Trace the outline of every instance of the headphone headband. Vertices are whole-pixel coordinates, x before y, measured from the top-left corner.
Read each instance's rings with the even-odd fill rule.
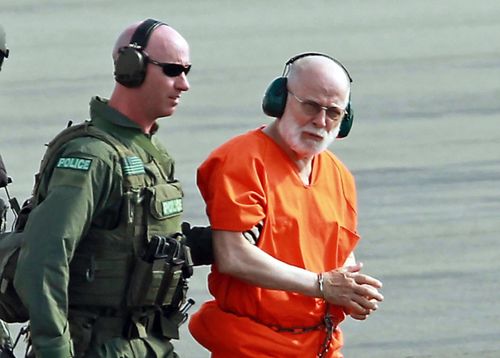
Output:
[[[130,41],[130,45],[135,45],[143,49],[146,47],[150,37],[153,31],[158,27],[162,25],[168,25],[164,23],[150,18],[142,22],[135,31]]]
[[[317,52],[305,52],[307,53],[302,53],[295,56],[289,59],[285,64],[285,68],[284,68],[282,76],[284,77],[288,75],[290,67],[293,63],[302,58],[312,56],[319,56],[327,58],[331,60],[342,68],[346,74],[351,84],[353,81],[347,69],[341,62],[330,56],[326,54]]]

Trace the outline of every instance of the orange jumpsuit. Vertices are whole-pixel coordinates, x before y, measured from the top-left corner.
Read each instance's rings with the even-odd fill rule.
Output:
[[[278,145],[261,131],[257,129],[232,139],[214,151],[198,170],[198,186],[206,203],[207,211],[212,228],[216,230],[244,232],[262,220],[264,224],[258,244],[259,248],[283,262],[315,272],[322,272],[341,267],[359,239],[356,229],[356,191],[353,177],[344,165],[328,150],[314,157],[310,185],[303,184],[292,161]],[[325,341],[326,332],[325,326],[302,333],[302,328],[317,326],[322,323],[327,310],[331,314],[335,327],[346,317],[341,307],[326,304],[324,300],[290,292],[260,288],[219,272],[214,264],[209,277],[209,289],[215,300],[203,304],[199,311],[192,316],[189,326],[192,335],[216,357],[316,357]],[[337,328],[329,345],[329,351],[324,357],[341,357],[342,332]],[[292,328],[300,328],[295,332],[283,332]]]

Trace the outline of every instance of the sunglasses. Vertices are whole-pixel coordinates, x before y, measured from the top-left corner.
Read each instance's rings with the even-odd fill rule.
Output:
[[[300,98],[290,91],[288,91],[301,105],[303,111],[306,115],[311,116],[315,116],[319,113],[324,110],[325,112],[325,116],[329,119],[335,122],[339,121],[343,118],[346,113],[345,109],[341,107],[336,105],[329,107],[323,106],[316,102],[309,100],[305,100]]]
[[[149,62],[153,64],[162,68],[164,74],[169,77],[176,77],[182,74],[183,72],[186,76],[188,74],[191,68],[191,65],[187,65],[185,66],[180,64],[172,63],[163,63],[150,59],[149,58]]]

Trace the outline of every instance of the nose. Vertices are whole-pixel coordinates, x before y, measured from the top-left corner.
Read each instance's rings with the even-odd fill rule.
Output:
[[[189,82],[185,73],[181,73],[176,79],[176,88],[181,91],[188,91],[190,87],[190,86]]]
[[[326,116],[326,110],[323,108],[321,108],[321,109],[313,118],[312,122],[315,127],[320,128],[324,128],[329,124],[327,123],[331,122]]]

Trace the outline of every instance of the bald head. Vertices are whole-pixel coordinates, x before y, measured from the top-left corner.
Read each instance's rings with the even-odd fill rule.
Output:
[[[162,24],[153,30],[146,47],[145,52],[152,58],[157,59],[166,52],[172,53],[181,47],[188,47],[187,41],[174,29],[166,24]],[[136,30],[144,21],[139,21],[127,27],[119,36],[114,46],[112,54],[113,60],[116,61],[120,49],[129,45],[132,38]]]
[[[329,95],[335,91],[339,91],[346,94],[343,102],[338,105],[346,106],[349,100],[350,80],[346,72],[342,66],[329,58],[324,56],[315,55],[313,56],[307,56],[299,59],[292,63],[288,77],[288,86],[292,91],[300,86],[308,92],[317,92]]]

